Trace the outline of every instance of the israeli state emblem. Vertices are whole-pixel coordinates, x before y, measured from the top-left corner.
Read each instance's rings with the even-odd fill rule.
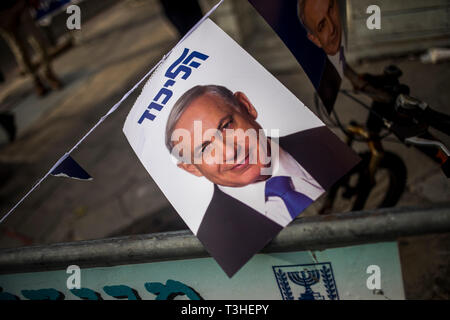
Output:
[[[282,296],[283,300],[339,300],[339,297],[331,264],[330,262],[298,265],[278,266],[273,266],[273,269],[278,286]]]

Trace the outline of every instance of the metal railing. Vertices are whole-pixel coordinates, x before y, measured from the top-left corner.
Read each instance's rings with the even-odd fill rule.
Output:
[[[343,247],[351,245],[389,241],[395,240],[400,237],[450,232],[450,203],[437,206],[422,208],[393,208],[320,216],[298,218],[286,228],[262,250],[262,253],[313,250],[319,250],[336,247]],[[38,246],[34,246],[0,250],[0,274],[10,273],[33,272],[64,269],[73,263],[81,267],[102,267],[129,264],[206,257],[210,257],[201,243],[189,230],[181,231],[143,235],[139,235]]]

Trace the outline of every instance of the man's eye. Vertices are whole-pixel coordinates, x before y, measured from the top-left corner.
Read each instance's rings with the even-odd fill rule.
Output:
[[[229,128],[233,122],[233,119],[230,119],[230,120],[226,122],[222,128],[223,129]]]

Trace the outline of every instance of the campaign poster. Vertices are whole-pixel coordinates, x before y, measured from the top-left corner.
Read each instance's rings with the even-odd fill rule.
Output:
[[[330,113],[334,106],[344,74],[346,63],[345,59],[346,39],[346,0],[248,0],[278,35],[298,61],[314,86],[326,109]]]
[[[251,258],[265,246],[285,227],[359,161],[358,156],[339,139],[296,97],[212,21],[207,19],[193,33],[177,46],[147,81],[126,120],[123,130],[130,144],[147,171],[188,226],[230,278]]]

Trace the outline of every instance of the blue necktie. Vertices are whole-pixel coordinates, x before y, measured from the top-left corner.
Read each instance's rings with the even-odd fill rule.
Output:
[[[291,178],[286,176],[276,176],[267,180],[265,187],[265,191],[266,201],[269,196],[273,196],[280,197],[283,201],[287,208],[293,220],[297,215],[298,215],[311,204],[313,200],[301,193],[294,190]]]

